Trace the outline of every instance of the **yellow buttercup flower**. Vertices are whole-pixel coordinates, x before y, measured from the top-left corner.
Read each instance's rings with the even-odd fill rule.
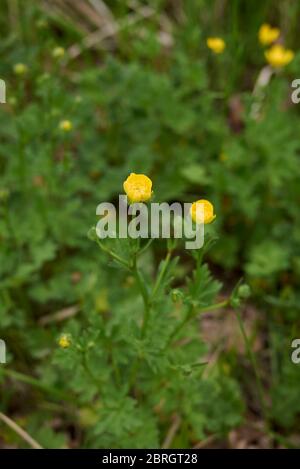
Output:
[[[225,42],[222,38],[218,37],[209,37],[206,42],[209,49],[211,49],[214,53],[219,54],[223,52],[226,46]]]
[[[210,224],[216,217],[212,203],[207,200],[203,199],[197,201],[192,204],[190,210],[190,214],[192,219],[195,223],[199,223]],[[203,209],[203,215],[202,212],[202,207]]]
[[[27,73],[28,69],[27,65],[26,65],[22,63],[18,63],[14,65],[13,69],[15,74],[18,75],[23,75]]]
[[[65,49],[62,47],[55,47],[52,52],[52,55],[53,57],[58,59],[63,57],[65,53]]]
[[[259,40],[262,45],[269,45],[276,41],[278,38],[280,34],[280,29],[271,27],[269,24],[263,23],[265,24],[262,24],[259,30],[258,35]]]
[[[67,334],[62,334],[59,339],[58,342],[59,347],[63,348],[67,348],[70,347],[71,343],[71,340],[69,335]]]
[[[265,52],[265,56],[268,62],[271,66],[275,68],[279,68],[285,66],[291,62],[293,60],[294,56],[294,52],[291,50],[287,49],[283,46],[280,44],[275,44],[269,49]]]
[[[135,203],[144,202],[150,199],[152,195],[152,182],[150,178],[143,174],[139,174],[131,173],[126,180],[123,185],[124,190],[127,195],[130,202]]]
[[[69,120],[62,120],[59,124],[60,131],[61,130],[65,132],[68,132],[72,130],[73,126],[71,121]]]

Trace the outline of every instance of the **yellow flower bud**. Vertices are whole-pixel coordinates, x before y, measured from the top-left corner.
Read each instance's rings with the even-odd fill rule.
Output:
[[[292,61],[294,57],[294,53],[292,50],[286,49],[280,44],[275,44],[269,49],[265,52],[265,55],[266,59],[270,65],[274,68],[280,68],[287,65]]]
[[[226,46],[225,42],[222,38],[218,37],[208,37],[206,43],[207,43],[207,47],[213,51],[214,53],[219,54],[223,52]]]
[[[280,34],[280,29],[278,28],[272,28],[269,24],[263,23],[265,24],[262,24],[259,30],[258,35],[259,40],[262,45],[269,45],[276,41],[278,38]]]
[[[15,74],[20,76],[26,74],[28,71],[28,66],[22,63],[18,63],[14,65],[13,70]]]
[[[196,223],[200,223],[209,224],[217,217],[214,213],[214,208],[212,204],[207,200],[202,199],[193,203],[190,209],[190,213],[192,220]],[[203,215],[202,212],[201,207],[202,209],[203,207]]]
[[[144,202],[150,199],[152,195],[152,182],[150,178],[143,174],[139,174],[131,173],[126,180],[123,185],[124,190],[128,197],[130,203],[135,203]]]
[[[52,56],[57,59],[61,58],[63,57],[65,53],[65,49],[62,47],[55,47],[52,52]]]
[[[61,130],[65,132],[68,132],[72,130],[73,126],[71,121],[69,120],[62,120],[59,124],[60,131]]]
[[[71,340],[69,335],[67,334],[62,334],[59,339],[58,342],[59,347],[64,349],[70,347],[71,343]]]

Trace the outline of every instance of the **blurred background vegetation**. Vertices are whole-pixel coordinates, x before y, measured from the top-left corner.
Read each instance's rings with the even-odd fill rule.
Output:
[[[199,434],[194,441],[187,425],[172,443],[175,447],[196,445],[236,447],[263,447],[299,445],[300,402],[298,398],[300,371],[290,360],[292,338],[299,337],[300,231],[299,107],[291,102],[291,82],[300,75],[300,38],[298,32],[300,3],[289,0],[214,0],[131,0],[52,0],[2,0],[0,8],[1,44],[0,78],[6,81],[7,103],[0,106],[0,336],[8,345],[8,363],[0,368],[1,397],[0,410],[14,419],[46,447],[151,446],[156,439],[129,440],[126,424],[121,434],[119,419],[112,439],[88,432],[94,421],[86,403],[89,399],[88,384],[81,375],[74,387],[74,391],[87,394],[76,418],[64,409],[64,395],[50,400],[51,391],[67,393],[62,371],[52,361],[59,334],[71,318],[74,330],[85,330],[91,311],[99,315],[119,312],[122,318],[130,309],[137,296],[130,279],[107,264],[107,259],[96,252],[86,233],[95,222],[95,208],[102,201],[115,201],[122,188],[122,181],[132,172],[147,174],[152,179],[157,200],[190,202],[203,197],[213,201],[217,215],[215,227],[219,240],[210,253],[209,262],[215,276],[223,282],[223,295],[241,276],[251,285],[252,297],[243,313],[245,324],[258,360],[268,406],[272,431],[266,432],[253,383],[253,373],[229,311],[205,316],[198,328],[211,360],[210,376],[215,380],[211,389],[205,381],[199,399]],[[258,40],[258,30],[265,21],[281,29],[280,41],[295,52],[294,60],[286,67],[272,73],[266,63],[264,49]],[[25,442],[0,422],[0,442],[3,447],[23,447]],[[207,49],[206,38],[219,35],[227,42],[224,52],[218,55]],[[183,263],[177,270],[175,285],[180,285],[190,269],[189,256],[182,250]],[[162,256],[160,244],[154,242],[149,266],[154,269]],[[161,421],[162,435],[170,422]],[[125,418],[133,412],[129,404]]]

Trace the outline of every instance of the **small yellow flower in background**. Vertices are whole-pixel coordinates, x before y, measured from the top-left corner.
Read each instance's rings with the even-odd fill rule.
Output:
[[[73,126],[71,121],[69,120],[62,120],[59,124],[60,131],[61,130],[65,132],[68,132],[72,130]]]
[[[9,192],[8,190],[4,188],[5,189],[0,189],[0,201],[5,201],[7,200],[9,196]]]
[[[79,422],[83,427],[87,428],[96,425],[98,422],[98,415],[93,409],[86,407],[82,408],[79,408],[78,412]]]
[[[38,29],[43,29],[47,27],[48,25],[48,23],[46,19],[42,18],[41,18],[37,20],[35,24]]]
[[[53,57],[58,59],[63,57],[65,54],[65,49],[62,47],[55,47],[52,52],[52,55]]]
[[[214,53],[219,54],[223,52],[226,46],[225,42],[222,38],[218,37],[209,37],[211,38],[207,38],[206,44],[207,42],[207,47],[213,51]]]
[[[274,68],[279,68],[287,65],[292,61],[294,57],[294,53],[292,50],[286,49],[283,45],[279,44],[275,44],[269,49],[265,52],[265,55],[266,59],[270,65]]]
[[[144,202],[150,199],[152,195],[152,182],[150,178],[143,174],[139,174],[131,173],[123,184],[123,188],[129,199],[130,203],[135,203]]]
[[[276,41],[278,38],[280,34],[280,29],[271,27],[269,24],[264,23],[260,28],[258,33],[258,37],[261,44],[264,45],[269,45]]]
[[[8,104],[13,107],[16,106],[17,102],[17,98],[15,96],[11,96],[8,100]]]
[[[225,152],[221,152],[219,156],[219,160],[222,162],[224,162],[228,160],[228,156]]]
[[[59,347],[62,348],[66,348],[70,347],[71,343],[71,340],[69,335],[67,334],[62,334],[59,339],[58,342]]]
[[[202,199],[193,203],[190,209],[190,214],[192,219],[195,223],[199,223],[210,224],[216,217],[212,203],[207,200],[203,199]],[[202,211],[201,209],[203,206],[203,214],[202,216]]]
[[[28,66],[22,63],[18,63],[14,65],[13,70],[15,74],[20,76],[26,74],[28,71]]]

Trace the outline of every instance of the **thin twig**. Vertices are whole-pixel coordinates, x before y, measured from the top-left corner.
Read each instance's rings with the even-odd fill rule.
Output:
[[[265,89],[269,83],[274,72],[274,71],[269,65],[265,65],[261,70],[255,83],[252,95],[253,95],[254,101],[251,107],[250,111],[250,115],[254,120],[258,120],[261,114],[261,110],[266,93],[265,94]]]
[[[210,371],[212,370],[222,352],[224,348],[224,344],[222,343],[220,344],[219,344],[208,358],[208,363],[205,369],[204,370],[202,377],[204,379],[209,376]]]
[[[101,16],[105,17],[106,21],[107,21],[113,24],[114,22],[115,24],[115,19],[113,14],[107,5],[101,0],[89,0],[89,3],[92,4],[95,9]]]
[[[164,441],[162,445],[162,449],[168,449],[171,445],[174,438],[181,424],[182,419],[181,418],[180,416],[176,414],[170,427],[168,431]]]
[[[54,313],[44,316],[38,320],[38,324],[42,325],[46,325],[51,323],[54,322],[59,322],[69,318],[72,317],[78,313],[80,309],[78,305],[74,305],[67,308],[65,308]]]
[[[8,377],[30,385],[34,387],[50,394],[60,399],[68,400],[74,402],[74,396],[71,395],[53,387],[45,384],[40,380],[14,370],[11,370],[5,367],[0,367],[0,376],[2,374]]]
[[[67,58],[68,60],[77,58],[84,50],[98,46],[106,39],[108,39],[114,36],[119,32],[127,27],[131,26],[140,21],[154,15],[155,11],[148,7],[144,7],[140,9],[139,14],[134,14],[130,15],[123,21],[113,27],[110,25],[109,29],[97,30],[86,36],[81,43],[77,43],[73,45],[68,49],[67,54]]]
[[[52,0],[52,2],[48,4],[47,0],[43,1],[42,6],[48,17],[53,19],[56,22],[61,23],[62,21],[76,28],[82,34],[90,34],[92,30],[92,26],[89,23],[82,21],[82,17],[79,17],[76,11],[69,7],[67,3],[56,3]]]
[[[33,438],[24,430],[16,423],[10,418],[4,414],[0,412],[0,420],[1,420],[16,433],[33,448],[36,449],[43,449],[43,447]]]
[[[206,447],[212,443],[216,438],[216,436],[214,435],[212,435],[199,442],[194,446],[193,445],[193,449],[201,449]]]
[[[78,12],[80,16],[84,16],[88,21],[89,23],[95,27],[100,28],[105,27],[103,26],[107,23],[106,22],[102,15],[101,16],[96,12],[94,8],[87,3],[85,2],[80,2],[76,1],[78,2],[72,2],[72,7],[70,4],[70,8],[74,8],[75,7]]]

